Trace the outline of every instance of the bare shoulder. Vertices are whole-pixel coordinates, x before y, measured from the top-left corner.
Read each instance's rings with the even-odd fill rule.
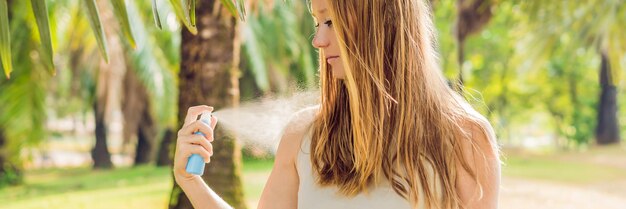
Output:
[[[499,148],[498,148],[496,135],[490,122],[483,116],[475,110],[472,109],[468,111],[469,117],[462,123],[461,127],[466,134],[467,137],[462,137],[465,139],[461,141],[461,145],[465,148],[469,148],[463,150],[473,150],[477,149],[488,158],[499,158]],[[474,149],[471,149],[472,144],[474,145]]]
[[[317,115],[319,110],[319,106],[311,106],[303,109],[297,112],[292,115],[289,121],[284,128],[281,136],[279,146],[275,157],[286,160],[284,162],[290,163],[296,156],[300,146],[303,138],[310,127],[314,121]]]
[[[459,164],[458,169],[457,187],[462,202],[466,208],[473,209],[477,208],[486,209],[497,209],[500,180],[500,164],[501,164],[498,147],[495,134],[491,125],[487,119],[473,109],[469,111],[469,118],[461,123],[461,127],[466,134],[464,137],[460,137],[460,145],[463,153],[463,157],[474,174],[470,174],[465,167]]]
[[[314,121],[319,111],[319,105],[308,107],[297,112],[292,115],[284,130],[285,134],[304,134],[306,131]]]
[[[295,162],[300,146],[303,137],[306,132],[315,119],[319,108],[315,107],[310,107],[297,112],[291,116],[290,120],[283,130],[278,149],[275,156],[274,166],[261,196],[258,207],[260,209],[268,209],[266,208],[278,209],[297,208],[297,196],[299,185],[299,178]]]

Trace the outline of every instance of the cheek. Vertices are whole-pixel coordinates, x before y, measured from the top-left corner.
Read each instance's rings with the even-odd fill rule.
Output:
[[[329,30],[328,34],[329,40],[331,44],[333,47],[338,49],[337,46],[338,46],[338,42],[336,34],[334,29],[330,29],[332,30]]]

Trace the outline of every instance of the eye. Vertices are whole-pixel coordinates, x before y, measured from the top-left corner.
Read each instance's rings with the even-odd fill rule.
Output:
[[[330,27],[332,26],[332,21],[330,20],[327,21],[323,23]]]
[[[332,25],[332,21],[330,20],[328,20],[323,23],[323,24],[327,25],[329,27],[333,26]],[[316,23],[315,26],[316,28],[320,26],[319,23]]]

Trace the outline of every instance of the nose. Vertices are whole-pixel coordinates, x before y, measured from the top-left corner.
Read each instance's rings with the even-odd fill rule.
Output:
[[[312,45],[316,48],[325,48],[329,46],[330,42],[326,36],[318,30],[313,38]]]

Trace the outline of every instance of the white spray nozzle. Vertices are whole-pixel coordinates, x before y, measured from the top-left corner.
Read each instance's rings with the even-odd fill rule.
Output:
[[[206,112],[202,113],[199,120],[200,120],[205,123],[210,125],[211,123],[211,119],[212,115],[211,112]]]

